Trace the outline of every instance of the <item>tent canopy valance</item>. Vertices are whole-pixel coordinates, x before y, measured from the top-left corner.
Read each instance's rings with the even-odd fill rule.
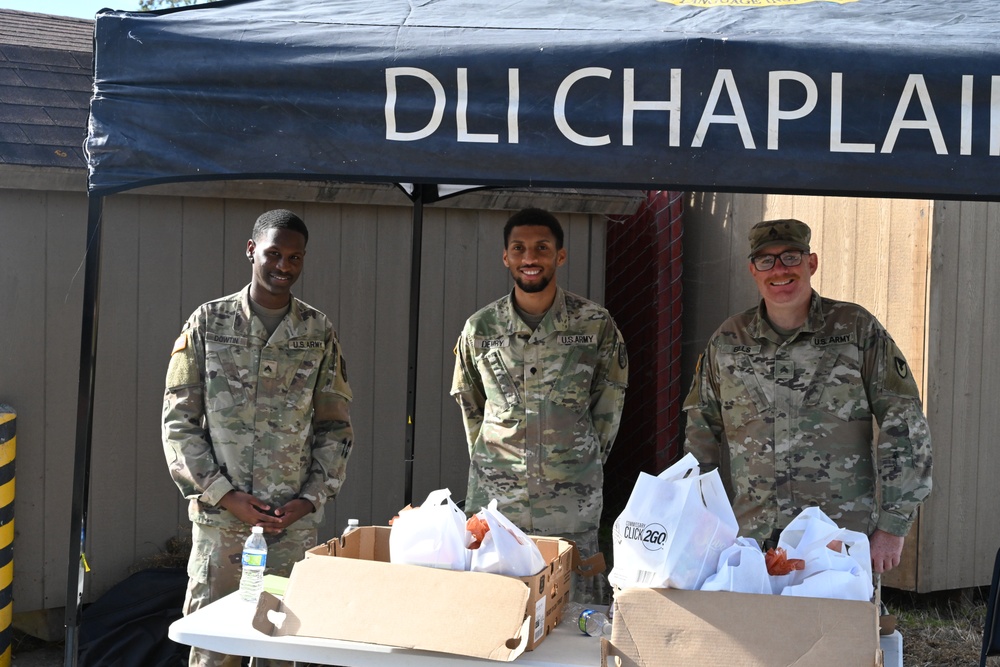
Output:
[[[1000,13],[991,0],[873,0],[791,3],[744,0],[741,6],[695,7],[687,0],[537,0],[531,3],[485,0],[325,0],[226,0],[204,6],[150,13],[101,12],[96,20],[95,87],[87,145],[92,193],[108,193],[143,185],[182,180],[236,178],[320,178],[351,181],[574,187],[657,188],[983,199],[1000,197],[1000,182],[992,176],[1000,149]]]

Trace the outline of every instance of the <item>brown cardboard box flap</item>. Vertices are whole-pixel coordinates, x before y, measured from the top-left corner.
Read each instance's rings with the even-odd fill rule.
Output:
[[[469,572],[460,572],[347,558],[307,558],[294,565],[283,601],[278,605],[275,597],[262,594],[253,626],[266,634],[320,637],[450,653],[504,661],[512,660],[524,651],[530,634],[530,619],[524,614],[529,594],[528,588],[519,579]],[[268,608],[285,613],[284,621],[277,625],[267,616]]]
[[[531,633],[525,651],[530,651],[537,647],[559,623],[564,605],[572,589],[571,575],[574,563],[579,562],[579,554],[573,542],[556,536],[531,536],[546,562],[546,567],[532,576],[516,578],[529,589],[526,611],[531,620]],[[307,551],[305,555],[306,559],[321,558],[348,558],[382,562],[388,564],[390,560],[390,549],[389,540],[391,528],[387,526],[363,526],[341,538],[334,538]],[[461,588],[466,586],[465,579],[450,577],[446,583]],[[600,558],[600,565],[603,569],[603,556],[597,554]],[[467,604],[477,604],[476,600],[467,600]]]
[[[586,558],[583,558],[579,549],[574,549],[574,554],[572,567],[574,572],[581,576],[595,576],[604,572],[606,568],[606,564],[604,556],[602,552],[598,552]]]
[[[737,665],[745,667],[878,667],[883,663],[878,641],[877,612],[873,603],[812,598],[664,589],[630,588],[616,591],[614,623],[610,645],[602,647],[603,654],[619,657],[622,667],[658,667],[669,664]]]

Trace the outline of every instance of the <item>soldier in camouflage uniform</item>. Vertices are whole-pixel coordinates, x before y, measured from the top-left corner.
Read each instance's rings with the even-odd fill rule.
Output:
[[[503,260],[515,282],[512,292],[470,316],[457,343],[452,391],[462,410],[471,460],[465,508],[472,515],[495,497],[503,514],[528,534],[559,535],[575,540],[584,556],[597,552],[597,532],[603,504],[603,467],[618,431],[628,376],[626,346],[608,311],[596,304],[556,286],[556,269],[566,261],[562,229],[556,217],[539,209],[526,209],[512,216],[505,227]]]
[[[918,508],[931,490],[931,443],[917,388],[903,355],[882,325],[859,305],[822,298],[811,289],[811,278],[818,266],[817,255],[809,252],[810,229],[797,219],[760,222],[750,230],[750,269],[762,298],[758,306],[728,319],[714,334],[698,364],[693,384],[684,406],[687,415],[686,448],[697,456],[704,472],[719,466],[743,534],[761,540],[787,525],[804,507],[818,506],[840,526],[869,534],[874,572],[882,573],[898,565],[904,540]],[[873,419],[879,430],[873,437]]]
[[[268,545],[267,572],[287,576],[292,566],[316,541],[316,528],[322,520],[324,503],[336,495],[344,481],[353,435],[348,408],[352,397],[336,332],[324,314],[292,296],[290,290],[302,270],[308,233],[303,221],[288,210],[267,211],[256,222],[246,254],[253,267],[250,285],[237,293],[202,305],[190,316],[174,346],[169,362],[163,410],[163,443],[170,474],[189,502],[189,517],[193,523],[193,546],[188,566],[189,584],[183,613],[187,614],[238,589],[242,547],[252,525],[262,525]],[[240,658],[192,648],[190,665],[240,665]]]

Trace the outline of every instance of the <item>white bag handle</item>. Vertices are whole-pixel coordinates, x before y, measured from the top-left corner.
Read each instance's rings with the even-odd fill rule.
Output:
[[[444,504],[446,501],[453,505],[450,501],[451,497],[450,489],[446,488],[442,488],[430,492],[421,506],[438,506]]]
[[[690,476],[693,474],[697,475],[700,471],[700,467],[698,462],[694,455],[689,452],[677,462],[661,472],[655,477],[665,481],[676,481]]]
[[[390,546],[390,563],[401,563],[456,570],[468,570],[469,556],[465,515],[450,498],[450,490],[445,488],[432,491],[422,505],[400,513],[393,523],[389,538]]]

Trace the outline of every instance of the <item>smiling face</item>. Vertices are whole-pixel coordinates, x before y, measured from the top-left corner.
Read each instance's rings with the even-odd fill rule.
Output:
[[[512,227],[508,243],[503,254],[504,265],[509,269],[517,287],[522,291],[530,294],[548,291],[555,292],[555,281],[556,269],[564,263],[566,256],[565,248],[557,248],[557,242],[554,234],[548,227],[540,225],[524,225]]]
[[[749,268],[769,313],[785,313],[799,315],[803,322],[808,312],[812,289],[811,278],[818,268],[818,256],[814,253],[803,253],[803,260],[798,266],[787,267],[779,259],[770,270],[760,271],[749,261]],[[759,250],[765,254],[779,254],[787,250],[798,250],[789,245],[777,244]]]
[[[288,229],[278,228],[271,228],[263,231],[258,238],[248,240],[247,253],[253,264],[253,270],[250,291],[251,299],[265,308],[280,309],[289,303],[291,286],[298,280],[303,268],[306,245],[306,239],[302,233]]]

